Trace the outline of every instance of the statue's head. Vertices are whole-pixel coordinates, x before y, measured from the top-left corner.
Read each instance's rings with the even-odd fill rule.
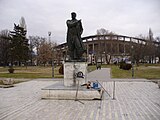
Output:
[[[76,14],[77,13],[73,12],[71,14],[72,19],[75,19],[76,18]]]

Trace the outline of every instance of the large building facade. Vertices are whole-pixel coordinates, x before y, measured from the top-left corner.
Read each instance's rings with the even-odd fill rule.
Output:
[[[151,55],[152,57],[156,57],[157,56],[153,55],[156,51],[156,47],[159,46],[159,43],[151,41],[152,40],[147,40],[139,38],[126,36],[120,35],[93,35],[91,36],[87,36],[82,38],[84,44],[86,48],[86,54],[83,56],[86,57],[87,62],[91,64],[95,64],[97,62],[105,63],[110,64],[108,63],[118,62],[124,59],[126,59],[130,60],[132,56],[132,60],[133,58],[133,53],[134,55],[134,59],[137,60],[137,59],[142,60],[142,58],[149,57],[149,54],[146,53],[149,48],[150,50],[148,51],[152,51]],[[67,45],[65,42],[64,44],[58,45],[58,46],[54,48],[55,54],[55,60],[58,63],[62,61],[67,59]],[[153,48],[152,50],[150,49]],[[157,58],[152,58],[155,59]],[[138,57],[139,54],[139,58]]]

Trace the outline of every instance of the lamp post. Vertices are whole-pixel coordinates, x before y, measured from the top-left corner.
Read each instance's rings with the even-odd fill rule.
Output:
[[[131,58],[132,70],[132,78],[134,78],[134,60],[133,56],[134,46],[132,44],[131,49],[132,55],[131,56],[132,60]]]
[[[54,65],[53,52],[53,48],[51,52],[53,53],[51,53],[52,61],[52,78],[54,78]]]
[[[47,39],[49,39],[49,43],[51,43],[51,32],[49,30],[48,34],[49,38]]]
[[[52,78],[54,78],[54,63],[53,54],[53,50],[51,44],[51,32],[48,32],[49,42],[51,49],[51,60],[52,72]]]
[[[106,63],[105,56],[106,58],[106,52],[104,50],[103,54],[104,52],[103,62]]]

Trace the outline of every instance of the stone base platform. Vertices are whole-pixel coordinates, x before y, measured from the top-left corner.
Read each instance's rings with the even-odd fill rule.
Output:
[[[64,83],[56,83],[58,84],[51,85],[44,88],[42,88],[42,97],[40,98],[45,99],[63,100],[76,100],[76,94],[77,88],[76,86],[72,87],[67,87],[62,84]],[[93,100],[95,99],[98,100],[96,99],[100,100],[102,95],[102,92],[97,91],[99,90],[92,89],[88,89],[85,87],[79,86],[78,92],[77,95],[77,99],[80,100]]]

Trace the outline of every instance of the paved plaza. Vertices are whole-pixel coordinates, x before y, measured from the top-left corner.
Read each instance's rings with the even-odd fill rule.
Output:
[[[148,81],[144,79],[134,79],[130,80],[126,79],[110,79],[110,69],[104,68],[102,69],[91,72],[88,76],[88,80],[94,80],[92,81],[98,80],[102,83],[104,87],[111,96],[105,93],[102,101],[98,100],[87,101],[81,100],[83,101],[65,100],[45,100],[41,99],[41,88],[60,82],[62,82],[62,79],[37,79],[27,82],[20,83],[15,85],[15,87],[9,88],[0,88],[0,120],[160,120],[160,90],[157,84]],[[113,81],[117,81],[115,83],[115,100],[113,100],[113,85],[114,85]]]

